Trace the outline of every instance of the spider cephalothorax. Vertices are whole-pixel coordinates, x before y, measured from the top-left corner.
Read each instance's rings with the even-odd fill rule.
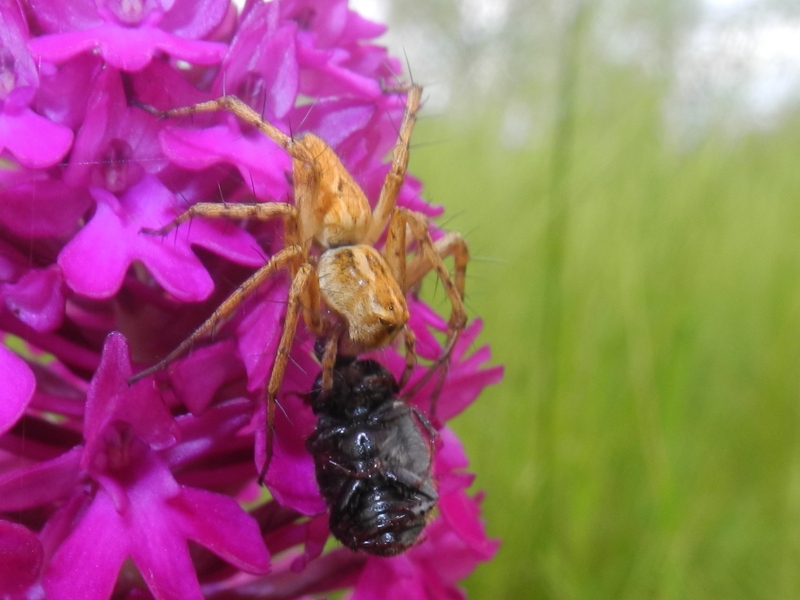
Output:
[[[131,379],[135,381],[160,369],[191,347],[198,338],[215,330],[261,283],[281,269],[288,269],[292,278],[284,327],[267,389],[268,414],[267,461],[264,469],[268,468],[276,397],[280,387],[300,314],[313,334],[327,339],[323,360],[322,388],[330,389],[335,357],[341,352],[352,355],[380,348],[402,336],[406,355],[406,368],[400,383],[405,384],[415,363],[414,336],[407,324],[409,317],[405,294],[433,269],[437,273],[452,305],[448,336],[443,352],[431,368],[445,367],[456,341],[467,320],[463,303],[465,270],[469,257],[466,243],[459,234],[452,232],[433,243],[425,215],[395,205],[408,165],[409,143],[420,102],[421,86],[411,84],[397,142],[394,147],[391,168],[384,181],[374,211],[361,189],[330,147],[313,133],[294,137],[285,134],[234,96],[163,112],[144,107],[162,117],[186,116],[201,112],[227,110],[268,136],[293,158],[294,205],[278,202],[250,204],[197,203],[159,230],[146,230],[152,234],[163,234],[196,216],[264,220],[282,217],[285,228],[285,247],[232,293],[197,330],[164,359]],[[407,265],[407,229],[416,243],[415,259]],[[451,277],[442,260],[451,254],[455,261],[455,280]],[[385,230],[387,234],[382,252],[374,246]]]

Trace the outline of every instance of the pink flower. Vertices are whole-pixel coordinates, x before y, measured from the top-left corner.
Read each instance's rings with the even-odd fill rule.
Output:
[[[36,95],[39,83],[36,68],[27,46],[28,29],[19,6],[13,1],[0,4],[0,150],[7,148],[21,165],[33,168],[49,167],[62,158],[69,149],[73,136],[71,131],[42,117],[29,108]]]
[[[183,341],[236,287],[284,246],[281,222],[246,223],[196,218],[159,237],[141,232],[162,227],[196,202],[292,202],[290,157],[267,138],[227,113],[197,114],[193,122],[156,118],[138,105],[172,108],[235,93],[286,133],[315,132],[334,149],[374,203],[389,167],[383,160],[395,142],[405,98],[383,90],[398,83],[399,62],[370,41],[384,30],[348,9],[345,0],[248,1],[240,16],[227,0],[25,0],[0,6],[0,317],[0,416],[0,596],[11,598],[192,598],[299,597],[351,587],[352,598],[460,598],[458,582],[496,552],[497,542],[487,538],[480,515],[480,498],[465,492],[473,482],[461,443],[443,423],[469,407],[484,387],[502,379],[501,367],[487,367],[488,347],[471,352],[482,324],[471,322],[456,347],[437,407],[439,436],[433,465],[440,502],[418,545],[389,560],[328,545],[328,514],[305,442],[317,423],[307,399],[320,370],[310,333],[300,326],[279,394],[272,462],[265,481],[271,496],[267,502],[255,480],[265,455],[265,393],[285,315],[289,279],[281,274],[266,281],[224,325],[162,371],[129,387],[131,373],[155,362]],[[430,361],[440,354],[445,320],[421,301],[408,298],[419,357]],[[443,211],[420,198],[421,183],[407,176],[397,203],[432,217]],[[393,348],[371,354],[399,379],[404,358]],[[430,411],[434,379],[408,400],[424,413]],[[428,371],[422,363],[412,373],[411,386]]]
[[[157,0],[138,1],[112,0],[103,1],[81,0],[65,3],[58,0],[29,0],[38,25],[48,33],[31,41],[30,46],[34,54],[45,62],[62,63],[85,51],[97,49],[108,64],[127,71],[137,71],[143,68],[160,52],[192,63],[204,65],[215,64],[222,58],[225,48],[222,44],[197,40],[211,32],[224,18],[228,9],[228,0],[208,0],[197,2],[190,0],[161,1]]]

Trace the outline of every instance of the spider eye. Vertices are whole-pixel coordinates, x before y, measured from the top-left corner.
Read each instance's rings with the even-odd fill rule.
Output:
[[[378,318],[380,323],[385,329],[388,334],[392,334],[397,328],[397,324],[391,323],[382,318]]]

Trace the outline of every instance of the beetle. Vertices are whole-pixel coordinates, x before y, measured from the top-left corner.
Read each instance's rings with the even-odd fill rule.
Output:
[[[329,527],[334,536],[350,549],[381,556],[397,555],[415,545],[439,497],[431,473],[436,433],[426,417],[400,397],[398,384],[390,372],[376,361],[339,356],[335,364],[331,390],[324,390],[320,373],[309,397],[313,411],[318,417],[316,427],[305,443],[314,459],[317,481],[330,510]]]

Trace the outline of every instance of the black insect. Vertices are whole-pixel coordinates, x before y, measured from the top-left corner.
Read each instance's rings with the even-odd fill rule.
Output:
[[[432,455],[436,433],[424,416],[398,397],[398,385],[392,374],[375,361],[340,357],[335,367],[332,390],[323,393],[320,375],[310,396],[313,410],[319,417],[315,430],[305,443],[314,458],[317,479],[321,492],[330,508],[330,530],[338,540],[351,549],[382,556],[392,556],[403,552],[415,544],[438,498],[431,476]]]

